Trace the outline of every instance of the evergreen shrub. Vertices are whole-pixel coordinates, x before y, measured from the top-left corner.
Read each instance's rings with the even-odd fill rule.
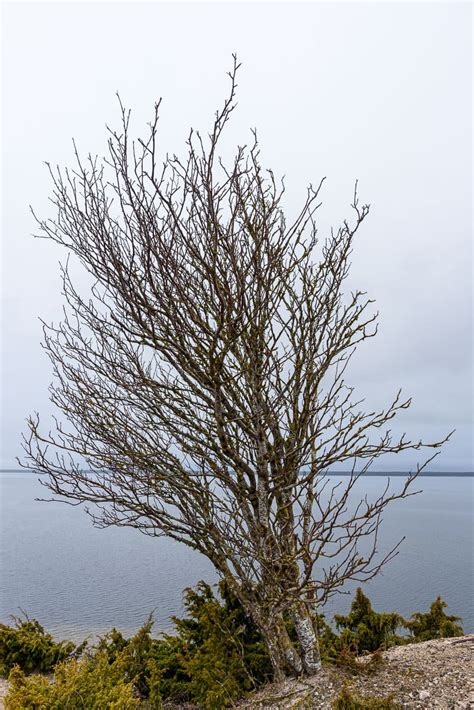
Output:
[[[173,700],[193,700],[206,709],[215,710],[225,707],[235,698],[271,680],[272,670],[266,647],[260,634],[224,581],[219,586],[221,600],[215,597],[211,586],[203,582],[199,583],[195,589],[186,589],[185,596],[186,619],[173,618],[178,636],[167,636],[156,644],[155,655],[163,698]]]
[[[0,623],[0,676],[7,677],[12,667],[17,666],[26,673],[37,672],[50,672],[56,664],[74,653],[81,653],[85,645],[78,647],[70,641],[55,642],[52,636],[45,631],[38,621],[13,617],[13,627]]]
[[[358,588],[351,606],[351,610],[347,616],[341,615],[334,615],[336,627],[342,631],[337,643],[341,648],[345,646],[353,649],[355,653],[373,652],[381,648],[386,648],[398,643],[403,643],[403,638],[395,632],[404,625],[404,619],[397,613],[377,613],[373,609],[370,601],[360,588]]]
[[[219,584],[219,595],[208,583],[200,582],[195,589],[187,589],[184,596],[185,618],[173,618],[176,634],[152,638],[153,621],[151,617],[133,637],[127,639],[115,628],[90,649],[63,641],[56,643],[37,621],[15,620],[14,628],[0,624],[0,661],[3,674],[10,672],[11,686],[5,702],[6,710],[75,710],[83,707],[92,710],[127,710],[137,708],[157,709],[168,703],[180,704],[194,703],[204,710],[220,710],[231,705],[234,700],[270,681],[272,677],[271,663],[261,634],[224,581]],[[381,650],[395,644],[463,634],[458,617],[445,615],[446,604],[439,596],[426,614],[415,613],[408,622],[397,614],[380,614],[374,611],[368,598],[358,588],[348,616],[335,615],[337,634],[320,613],[314,616],[323,662],[339,665],[352,672],[369,673],[376,671],[383,661]],[[335,710],[391,710],[396,707],[391,698],[357,698],[345,687],[335,702]],[[28,673],[49,671],[54,667],[54,680]],[[409,629],[410,637],[399,636],[397,632],[400,627]],[[289,635],[294,637],[294,632],[288,620]]]
[[[120,656],[111,664],[105,652],[100,651],[92,655],[86,654],[80,659],[73,659],[58,663],[54,671],[54,678],[50,680],[40,675],[27,675],[16,666],[9,675],[10,687],[5,700],[5,710],[85,710],[138,710],[141,706],[140,700],[136,697],[133,681],[125,681],[125,664]]]
[[[417,612],[412,615],[410,620],[404,622],[404,626],[409,630],[411,636],[410,640],[416,642],[442,638],[462,636],[464,633],[462,626],[456,622],[461,621],[460,617],[452,615],[446,615],[444,610],[449,605],[438,595],[436,599],[431,605],[430,611],[426,613]]]

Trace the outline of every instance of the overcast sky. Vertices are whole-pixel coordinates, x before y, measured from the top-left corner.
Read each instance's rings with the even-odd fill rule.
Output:
[[[383,405],[401,385],[414,402],[400,424],[412,437],[440,438],[453,428],[458,431],[432,467],[443,470],[474,470],[472,451],[472,342],[471,7],[469,3],[329,3],[301,4],[293,3],[197,4],[124,3],[42,4],[6,3],[3,7],[2,196],[2,468],[15,467],[26,416],[37,409],[46,420],[51,413],[47,393],[52,367],[41,349],[40,316],[51,322],[61,317],[59,262],[66,254],[50,243],[30,237],[34,229],[29,204],[43,217],[53,216],[48,200],[51,188],[43,160],[64,165],[72,164],[72,136],[82,152],[105,153],[106,125],[118,125],[116,90],[133,110],[132,132],[139,135],[150,120],[155,99],[163,96],[160,149],[180,154],[190,126],[207,130],[228,89],[227,73],[234,50],[243,63],[239,78],[238,107],[227,133],[231,145],[247,142],[250,127],[258,127],[263,165],[286,177],[288,214],[297,209],[307,184],[327,175],[320,215],[321,233],[348,216],[355,178],[359,179],[360,198],[373,206],[356,243],[351,281],[375,298],[381,314],[379,336],[363,345],[352,370],[352,381],[370,406]],[[377,468],[411,467],[417,462],[412,456],[399,465],[389,462]]]

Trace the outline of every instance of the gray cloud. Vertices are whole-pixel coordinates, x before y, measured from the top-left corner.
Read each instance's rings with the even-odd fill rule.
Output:
[[[57,261],[65,256],[52,245],[29,237],[35,226],[27,206],[31,203],[42,217],[50,214],[48,176],[42,161],[64,164],[72,163],[72,135],[83,152],[105,153],[105,123],[118,124],[116,89],[133,111],[134,131],[142,132],[157,97],[162,96],[161,150],[180,153],[190,125],[206,130],[227,89],[226,73],[234,50],[244,63],[239,77],[239,108],[228,130],[226,151],[249,139],[249,127],[258,126],[263,164],[286,176],[288,212],[296,210],[307,183],[328,176],[320,216],[321,234],[348,214],[355,178],[359,178],[361,200],[372,203],[372,212],[356,245],[351,281],[375,296],[381,316],[380,335],[361,349],[351,370],[352,379],[369,404],[383,403],[400,385],[415,398],[401,425],[412,434],[435,438],[456,427],[457,433],[437,461],[439,469],[472,470],[472,334],[470,5],[461,3],[243,4],[21,4],[4,6],[3,68],[2,423],[2,467],[14,466],[24,419],[34,408],[50,415],[47,390],[51,375],[49,363],[40,348],[41,330],[37,317],[56,321],[62,312]]]

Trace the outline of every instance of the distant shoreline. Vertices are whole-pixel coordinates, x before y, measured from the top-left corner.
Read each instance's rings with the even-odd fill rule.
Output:
[[[430,471],[432,472],[422,471],[418,477],[474,477],[474,472],[470,472]],[[368,471],[362,474],[364,477],[405,477],[409,475],[410,471],[393,471],[389,472],[375,471]],[[13,473],[32,474],[32,472],[24,469],[0,469],[0,474],[5,473]],[[325,475],[334,476],[351,476],[351,471],[328,471]],[[43,475],[39,473],[36,475]]]
[[[419,475],[419,477],[474,477],[474,472],[428,472],[422,471]],[[406,477],[410,473],[401,471],[393,472],[372,472],[368,471],[361,475],[368,477]],[[346,471],[342,472],[328,472],[328,475],[334,476],[338,475],[343,476],[347,476],[351,475],[351,472]]]

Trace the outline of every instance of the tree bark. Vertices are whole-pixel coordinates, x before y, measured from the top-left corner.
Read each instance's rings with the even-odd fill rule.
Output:
[[[318,637],[308,610],[304,604],[299,604],[293,608],[291,616],[301,649],[303,670],[304,674],[308,676],[314,675],[321,670],[321,661]]]
[[[278,615],[270,618],[260,626],[270,657],[275,681],[280,681],[289,676],[299,676],[303,671],[303,663],[301,657],[290,638],[282,616]]]

